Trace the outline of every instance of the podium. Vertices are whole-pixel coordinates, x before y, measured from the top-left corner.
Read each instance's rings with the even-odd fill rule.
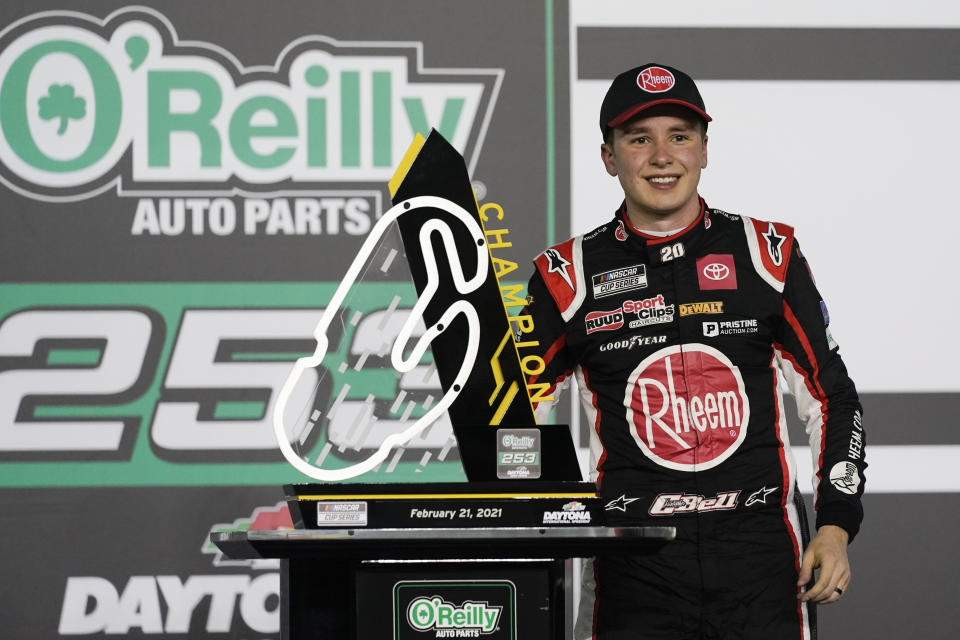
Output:
[[[603,508],[596,499],[571,500],[568,493],[487,493],[467,482],[473,493],[423,495],[381,493],[376,495],[345,494],[351,486],[324,487],[341,492],[339,501],[301,491],[290,502],[297,530],[213,532],[212,541],[230,558],[281,558],[281,637],[285,640],[422,640],[438,638],[465,638],[541,640],[570,639],[573,625],[572,558],[612,554],[640,554],[654,551],[674,537],[673,527],[605,527],[596,515]],[[367,526],[320,528],[311,516],[331,513],[329,505],[365,505]],[[411,526],[407,523],[390,523],[398,514],[412,511],[442,516],[442,526]],[[475,525],[477,514],[497,509],[520,527],[502,520],[493,526],[462,526],[466,520]],[[591,513],[567,524],[532,524],[526,513],[553,522],[555,513]],[[557,501],[573,506],[564,511]],[[345,507],[344,513],[356,513],[356,509]]]
[[[606,528],[605,506],[592,483],[584,483],[570,431],[565,425],[537,425],[533,403],[547,401],[550,383],[532,381],[545,367],[531,319],[516,309],[527,304],[517,288],[499,280],[518,266],[490,252],[510,245],[499,204],[478,205],[466,165],[458,151],[435,130],[427,139],[417,136],[389,184],[393,206],[376,221],[313,331],[318,344],[312,356],[298,359],[273,405],[274,428],[280,450],[295,469],[326,484],[286,485],[287,498],[296,531],[216,532],[211,539],[230,558],[281,558],[281,628],[286,640],[432,640],[436,638],[482,638],[486,640],[551,640],[570,637],[572,629],[572,557],[649,553],[676,535],[669,527]],[[426,465],[434,451],[425,442],[427,430],[444,412],[449,416],[468,483],[339,484],[379,469],[391,455],[388,474],[408,444],[426,449],[419,466]],[[393,402],[378,402],[372,388],[387,364],[394,375]],[[398,288],[411,278],[417,304],[401,314]],[[331,344],[357,345],[334,363]],[[313,394],[296,391],[315,374],[317,378]],[[438,461],[446,457],[450,443],[436,446]]]

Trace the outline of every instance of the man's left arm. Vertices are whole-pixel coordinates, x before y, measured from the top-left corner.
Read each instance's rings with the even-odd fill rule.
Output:
[[[814,569],[819,569],[818,581],[800,597],[823,605],[839,599],[851,579],[846,547],[858,532],[863,516],[861,497],[864,490],[865,440],[862,422],[862,410],[854,384],[849,377],[830,330],[827,308],[815,285],[808,265],[795,240],[790,252],[783,294],[783,320],[778,337],[778,356],[782,370],[797,400],[798,410],[810,440],[816,473],[814,481],[817,534],[804,552],[798,584],[810,583]]]

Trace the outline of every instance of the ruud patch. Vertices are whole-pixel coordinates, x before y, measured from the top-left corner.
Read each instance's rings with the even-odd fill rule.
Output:
[[[645,264],[640,264],[598,274],[592,275],[593,295],[595,299],[616,294],[622,292],[646,288],[648,285]]]
[[[621,307],[611,311],[594,311],[587,314],[585,318],[586,333],[589,334],[598,331],[606,331],[620,329],[624,323],[624,315]]]

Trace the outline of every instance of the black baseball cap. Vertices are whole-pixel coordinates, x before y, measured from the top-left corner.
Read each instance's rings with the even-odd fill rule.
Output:
[[[600,112],[600,128],[605,137],[609,129],[624,123],[646,109],[659,104],[675,104],[687,107],[707,122],[713,119],[705,112],[705,105],[692,78],[680,70],[658,63],[649,63],[621,73],[612,82],[604,98]]]

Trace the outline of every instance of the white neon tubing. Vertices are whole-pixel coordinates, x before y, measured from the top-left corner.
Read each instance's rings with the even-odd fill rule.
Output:
[[[313,331],[317,346],[312,355],[297,360],[278,395],[273,414],[274,433],[281,451],[290,464],[306,475],[321,481],[339,481],[355,477],[375,468],[384,461],[392,448],[406,444],[442,415],[456,399],[464,387],[475,362],[479,346],[479,320],[476,310],[465,300],[457,300],[444,312],[439,321],[421,335],[407,360],[403,358],[403,351],[424,311],[438,288],[440,279],[431,238],[431,233],[439,233],[448,258],[458,256],[450,227],[442,219],[430,219],[420,228],[419,241],[425,259],[428,279],[427,284],[401,330],[391,352],[391,363],[398,372],[405,373],[414,368],[434,338],[447,328],[457,315],[463,315],[468,323],[467,347],[464,359],[451,387],[436,405],[404,431],[389,435],[368,459],[341,469],[323,470],[304,461],[293,449],[283,420],[287,403],[300,377],[306,369],[320,365],[328,350],[329,342],[326,333],[360,272],[389,226],[402,215],[424,207],[439,209],[454,216],[462,222],[474,239],[477,255],[477,273],[471,278],[466,280],[460,263],[455,260],[449,264],[456,290],[462,295],[476,291],[486,279],[489,260],[483,231],[473,217],[460,206],[446,199],[434,196],[417,196],[391,207],[376,223],[361,247]]]

